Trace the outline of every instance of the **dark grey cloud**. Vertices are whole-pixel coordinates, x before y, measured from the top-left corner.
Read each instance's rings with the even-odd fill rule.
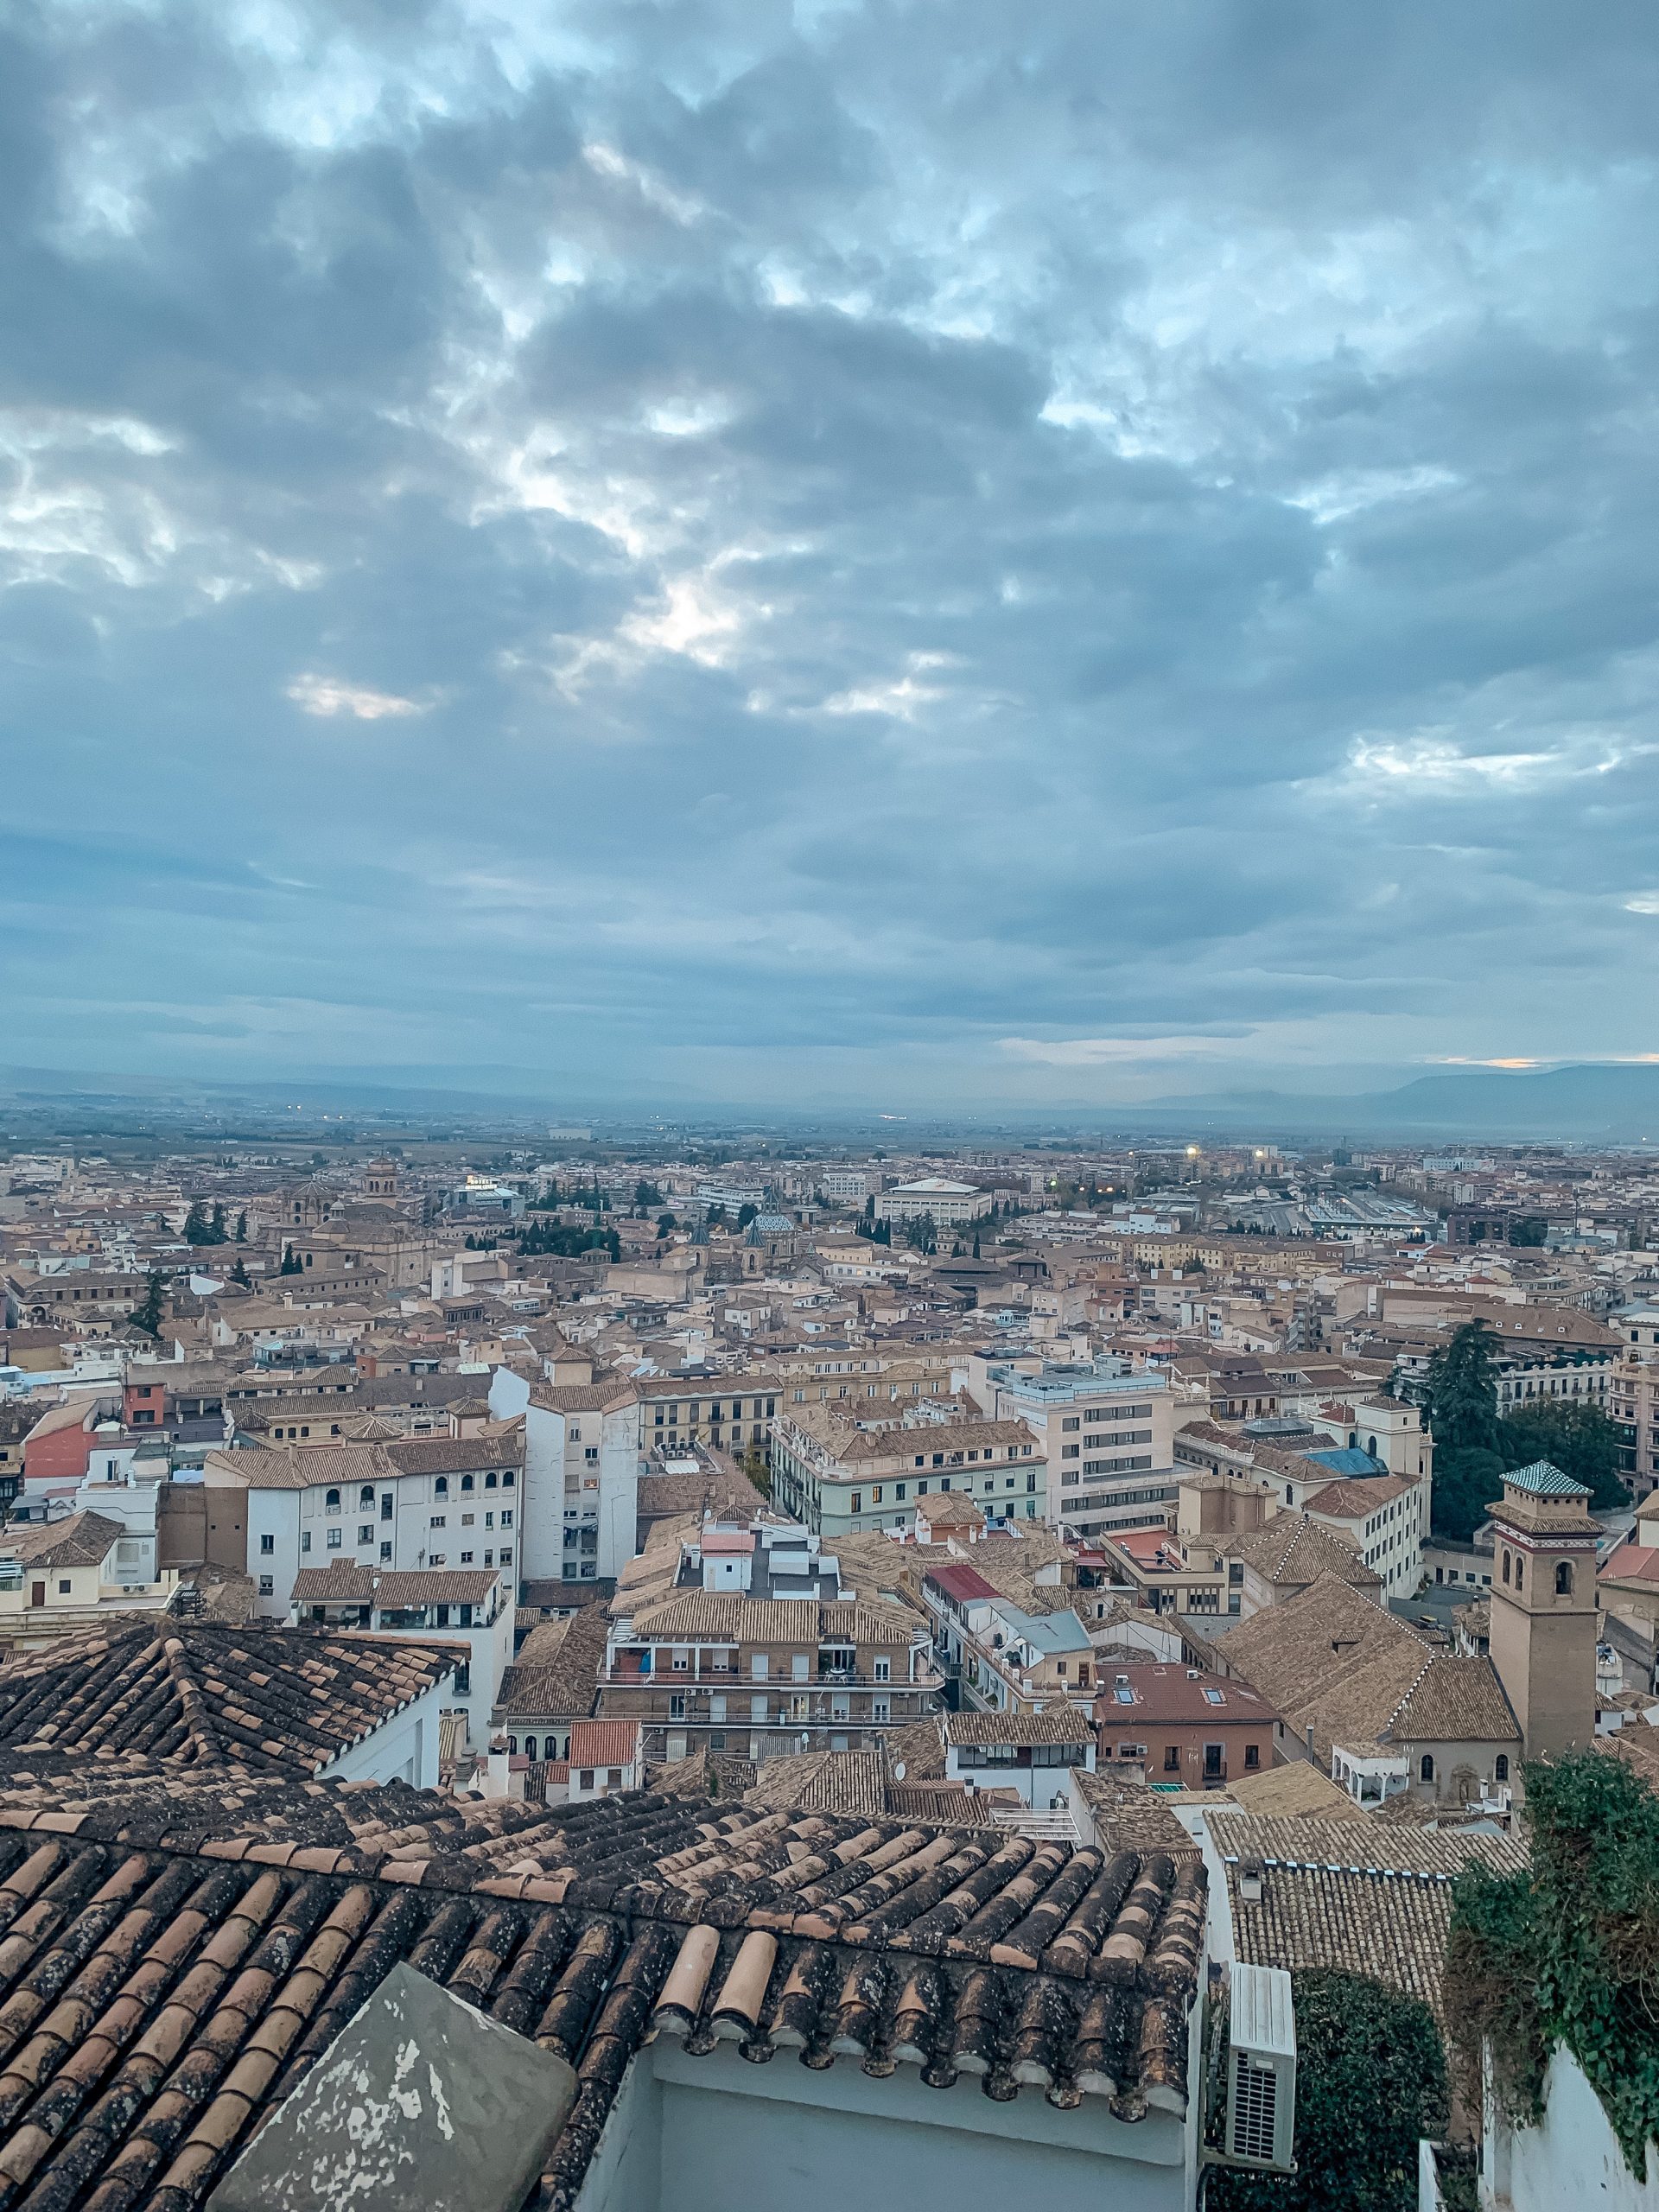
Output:
[[[353,7],[20,10],[0,39],[0,942],[11,1058],[214,1071],[488,1065],[719,1094],[1058,1096],[1459,1055],[1583,1055],[1647,1050],[1659,931],[1655,683],[1659,44],[1643,7],[1238,5],[685,4],[497,14]]]

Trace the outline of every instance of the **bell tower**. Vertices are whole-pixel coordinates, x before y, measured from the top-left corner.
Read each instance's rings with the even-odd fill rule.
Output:
[[[1590,1745],[1594,1736],[1597,1618],[1596,1567],[1599,1529],[1586,1509],[1591,1491],[1546,1460],[1504,1474],[1503,1498],[1491,1509],[1494,1531],[1494,1570],[1491,1596],[1490,1656],[1521,1727],[1525,1758],[1554,1757]]]

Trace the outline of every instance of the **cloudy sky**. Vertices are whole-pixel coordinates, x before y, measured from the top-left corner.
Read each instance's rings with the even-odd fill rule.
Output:
[[[592,1096],[933,1103],[1126,1098],[1255,1084],[1357,1088],[1449,1061],[1635,1056],[1659,1047],[1659,32],[1649,0],[1334,6],[1326,0],[903,0],[489,5],[13,3],[0,57],[0,1064],[242,1077],[356,1070]]]

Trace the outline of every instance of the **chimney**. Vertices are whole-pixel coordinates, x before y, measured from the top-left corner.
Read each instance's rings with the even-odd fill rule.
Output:
[[[1307,1759],[1317,1764],[1314,1745],[1314,1731],[1313,1724],[1308,1723],[1305,1732]]]

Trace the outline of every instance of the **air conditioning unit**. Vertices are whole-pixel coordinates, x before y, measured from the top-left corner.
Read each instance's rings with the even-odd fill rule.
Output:
[[[1225,2147],[1227,2161],[1285,2172],[1293,2169],[1296,2058],[1294,2006],[1290,1975],[1286,1970],[1235,1963],[1231,1969]]]

